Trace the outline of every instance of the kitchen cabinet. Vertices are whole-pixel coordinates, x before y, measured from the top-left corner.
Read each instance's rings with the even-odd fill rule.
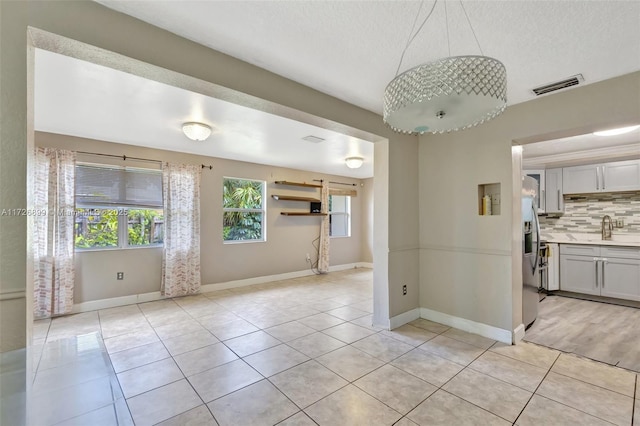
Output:
[[[533,178],[538,182],[538,192],[536,196],[536,205],[538,212],[542,213],[545,212],[545,169],[539,170],[524,170],[524,174]]]
[[[560,290],[600,296],[640,301],[640,249],[621,247],[586,245],[574,245],[560,244]]]
[[[570,194],[591,193],[600,191],[600,165],[585,165],[583,166],[563,167],[563,194]]]
[[[563,168],[563,194],[570,194],[627,191],[640,190],[640,160],[629,160],[625,161],[621,161]]]
[[[563,168],[556,168],[554,169],[549,169],[545,170],[545,202],[544,204],[546,213],[555,213],[564,212],[563,189]]]
[[[603,191],[625,191],[640,190],[640,160],[629,160],[627,161],[623,161],[606,163],[602,165],[602,187]]]

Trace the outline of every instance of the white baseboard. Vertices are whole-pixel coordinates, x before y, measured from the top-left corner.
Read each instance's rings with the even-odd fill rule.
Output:
[[[524,324],[520,324],[514,329],[513,334],[513,344],[515,344],[522,340],[525,335],[525,328]]]
[[[159,291],[148,293],[140,294],[90,301],[75,304],[71,313],[77,313],[86,312],[122,306],[153,301],[164,299],[164,298]]]
[[[71,313],[78,313],[110,308],[165,299],[159,291],[147,293],[131,295],[85,302],[75,304]],[[245,279],[220,283],[202,285],[200,291],[202,293],[226,289],[235,288],[276,281],[314,275],[312,271],[308,270],[300,271]],[[372,264],[362,262],[331,266],[328,271],[333,272],[357,268],[372,268]]]
[[[313,271],[308,269],[306,270],[258,277],[211,284],[202,285],[200,291],[204,293],[213,291],[236,288],[277,281],[315,275]],[[334,272],[357,268],[372,268],[372,264],[361,262],[363,263],[354,263],[330,266],[329,272]]]
[[[389,326],[390,330],[392,330],[412,321],[416,319],[420,318],[420,308],[416,308],[411,310],[390,318],[389,322]]]
[[[512,332],[509,330],[501,329],[496,327],[443,313],[426,308],[420,308],[420,317],[426,319],[453,327],[467,332],[476,334],[508,344],[512,344]]]

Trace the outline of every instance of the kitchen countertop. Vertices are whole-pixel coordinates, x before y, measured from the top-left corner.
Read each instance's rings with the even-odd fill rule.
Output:
[[[611,240],[602,240],[601,234],[589,233],[546,233],[542,232],[542,239],[550,243],[571,244],[597,245],[608,246],[613,246],[640,247],[640,234],[631,234],[627,233],[623,234],[613,234]]]

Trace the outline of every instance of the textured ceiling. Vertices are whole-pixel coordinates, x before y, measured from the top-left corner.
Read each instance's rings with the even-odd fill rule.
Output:
[[[377,113],[382,112],[382,97],[385,86],[394,76],[416,15],[420,9],[419,24],[431,8],[433,1],[425,0],[423,7],[415,1],[127,1],[99,0],[102,4],[187,38]],[[508,103],[512,105],[532,99],[531,88],[582,72],[587,84],[640,70],[640,1],[566,1],[513,0],[509,1],[465,1],[464,6],[484,54],[498,59],[506,65],[508,76]],[[400,71],[444,56],[481,54],[458,0],[438,2],[431,17],[407,51]],[[447,22],[449,33],[449,44],[447,40]]]

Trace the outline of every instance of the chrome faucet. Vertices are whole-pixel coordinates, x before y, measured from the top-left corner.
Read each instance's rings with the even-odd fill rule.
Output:
[[[605,215],[602,220],[601,225],[601,230],[602,240],[610,240],[612,236],[612,232],[613,226],[611,217],[609,215]],[[605,226],[607,219],[609,224]]]

